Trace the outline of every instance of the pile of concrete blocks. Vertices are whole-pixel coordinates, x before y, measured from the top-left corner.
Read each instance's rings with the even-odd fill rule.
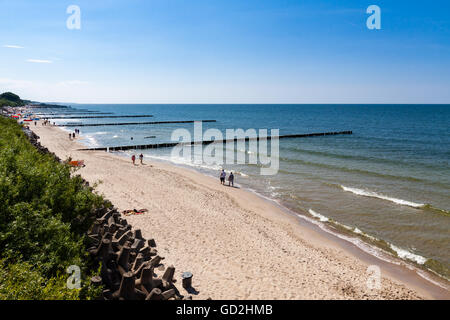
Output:
[[[89,253],[101,263],[101,274],[91,279],[92,283],[96,285],[102,285],[104,289],[102,299],[109,300],[189,300],[193,297],[183,297],[174,285],[174,278],[175,269],[172,265],[165,268],[161,261],[165,258],[158,255],[155,241],[151,239],[147,240],[143,238],[140,229],[133,229],[115,208],[103,208],[98,210],[97,217],[88,234],[90,244]],[[155,272],[164,271],[159,277]]]

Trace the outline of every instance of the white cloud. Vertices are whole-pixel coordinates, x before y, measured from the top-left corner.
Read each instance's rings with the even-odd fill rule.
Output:
[[[25,61],[35,63],[52,63],[52,61],[51,60],[47,60],[33,59],[28,59]]]
[[[24,47],[17,45],[3,45],[3,47],[8,48],[21,49],[25,48]]]

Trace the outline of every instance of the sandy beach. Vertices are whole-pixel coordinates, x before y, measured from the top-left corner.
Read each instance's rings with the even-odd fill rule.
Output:
[[[325,299],[427,299],[440,298],[449,299],[449,292],[420,277],[413,271],[363,254],[354,246],[337,241],[335,237],[325,235],[318,230],[299,223],[298,218],[289,214],[279,206],[243,189],[221,186],[218,180],[187,169],[160,162],[144,160],[144,165],[133,165],[130,159],[104,152],[80,151],[80,138],[69,140],[68,133],[56,127],[44,126],[29,126],[39,137],[42,144],[63,159],[84,160],[86,166],[76,171],[92,184],[97,183],[96,190],[107,198],[120,210],[146,208],[148,213],[126,217],[134,228],[141,229],[144,237],[156,239],[157,248],[166,265],[173,264],[176,268],[176,281],[181,284],[181,272],[188,271],[193,272],[194,299]],[[380,265],[382,278],[380,289],[369,289],[366,283],[371,274],[366,272],[370,264]]]

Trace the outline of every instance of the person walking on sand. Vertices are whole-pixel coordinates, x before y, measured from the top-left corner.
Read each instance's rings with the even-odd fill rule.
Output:
[[[136,158],[134,154],[133,154],[131,158],[131,159],[133,163],[134,166],[135,164],[135,162]]]
[[[224,169],[222,169],[222,172],[220,174],[220,182],[223,186],[225,183],[226,174]]]
[[[230,187],[230,185],[234,187],[234,177],[233,172],[230,172],[228,179],[229,185]]]
[[[143,163],[143,154],[141,153],[139,157],[140,161],[141,166]]]

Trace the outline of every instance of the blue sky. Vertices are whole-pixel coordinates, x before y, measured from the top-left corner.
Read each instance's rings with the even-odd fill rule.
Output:
[[[450,1],[396,1],[254,0],[130,0],[126,1],[0,0],[0,91],[13,91],[26,98],[42,101],[93,103],[450,103]],[[366,8],[373,3],[381,8],[381,30],[368,30]],[[69,30],[66,26],[68,5],[78,5],[81,10],[81,30]]]

